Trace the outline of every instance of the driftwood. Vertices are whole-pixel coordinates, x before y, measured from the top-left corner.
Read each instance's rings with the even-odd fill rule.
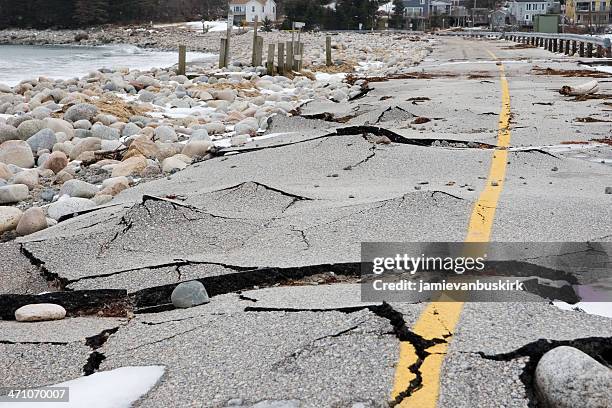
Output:
[[[563,95],[570,96],[574,96],[591,94],[598,93],[599,89],[598,81],[594,80],[577,86],[569,86],[567,85],[563,86],[559,92]]]

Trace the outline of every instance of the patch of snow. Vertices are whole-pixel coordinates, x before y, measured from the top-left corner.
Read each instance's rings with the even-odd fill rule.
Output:
[[[203,30],[203,26],[207,27],[209,32],[223,32],[227,30],[227,21],[204,21],[206,22],[198,21],[194,21],[185,23],[187,27],[195,31],[202,32]],[[239,28],[233,25],[233,29],[236,30]]]
[[[378,11],[388,13],[390,13],[394,11],[393,2],[391,1],[387,2],[389,3],[384,4],[379,7]]]
[[[589,314],[602,316],[612,318],[612,302],[579,302],[573,305],[565,302],[559,301],[555,301],[553,305],[563,310],[574,310],[579,309]]]
[[[43,406],[47,408],[128,408],[136,401],[154,387],[165,372],[165,366],[144,366],[140,367],[124,367],[113,370],[96,373],[65,382],[53,385],[53,387],[69,387],[69,402],[32,402],[0,403],[0,408],[39,408]]]
[[[320,72],[316,72],[315,75],[316,80],[319,81],[327,83],[337,82],[341,82],[345,79],[347,74],[345,73],[339,73],[331,74]]]

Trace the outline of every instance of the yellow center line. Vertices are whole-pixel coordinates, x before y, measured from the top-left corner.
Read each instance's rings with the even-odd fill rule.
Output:
[[[439,397],[440,375],[442,364],[463,308],[463,302],[430,302],[411,330],[425,339],[442,339],[446,335],[445,342],[434,345],[426,350],[429,354],[423,361],[419,369],[422,378],[421,387],[405,398],[396,406],[404,408],[435,408]],[[498,62],[502,95],[502,108],[499,116],[498,137],[497,144],[499,148],[494,151],[488,178],[485,186],[473,208],[469,222],[465,242],[480,242],[485,243],[489,241],[493,224],[495,213],[504,182],[507,164],[507,148],[510,142],[511,135],[510,128],[510,99],[508,83],[505,74],[504,66]],[[409,367],[418,361],[415,348],[410,342],[401,342],[398,363],[396,367],[394,383],[392,394],[392,401],[397,399],[403,391],[407,390],[411,381],[415,378],[415,374],[409,371]],[[493,53],[487,51],[496,61],[497,57]]]

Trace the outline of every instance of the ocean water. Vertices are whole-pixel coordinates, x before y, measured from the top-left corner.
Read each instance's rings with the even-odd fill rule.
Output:
[[[150,69],[156,67],[170,67],[178,62],[178,52],[166,52],[149,50],[130,45],[115,45],[95,47],[67,46],[36,46],[0,45],[0,83],[4,83],[12,86],[25,79],[36,78],[40,76],[63,79],[83,76],[96,69],[105,68],[128,67],[132,69]],[[215,61],[217,56],[213,54],[187,52],[187,62],[202,62]]]

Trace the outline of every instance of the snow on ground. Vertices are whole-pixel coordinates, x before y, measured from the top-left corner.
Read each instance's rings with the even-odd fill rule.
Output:
[[[99,372],[83,377],[53,385],[53,387],[69,387],[69,402],[30,402],[0,403],[0,408],[58,408],[129,408],[133,403],[152,389],[165,372],[165,366],[145,366],[141,367],[124,367],[109,371]]]
[[[341,82],[343,81],[347,74],[345,73],[339,73],[331,74],[320,72],[316,72],[315,75],[316,80],[318,81],[330,83],[335,82]]]
[[[222,32],[227,30],[227,21],[205,21],[204,23],[201,21],[193,21],[185,23],[191,30],[202,32],[203,30],[203,26],[207,27],[209,32]],[[237,30],[239,28],[234,26],[233,29]]]
[[[555,306],[563,310],[573,310],[580,309],[586,313],[596,315],[612,318],[612,303],[608,302],[579,302],[573,305],[560,301],[552,302]]]
[[[384,4],[379,7],[378,11],[388,13],[390,13],[394,11],[393,2],[391,1],[389,2]]]

